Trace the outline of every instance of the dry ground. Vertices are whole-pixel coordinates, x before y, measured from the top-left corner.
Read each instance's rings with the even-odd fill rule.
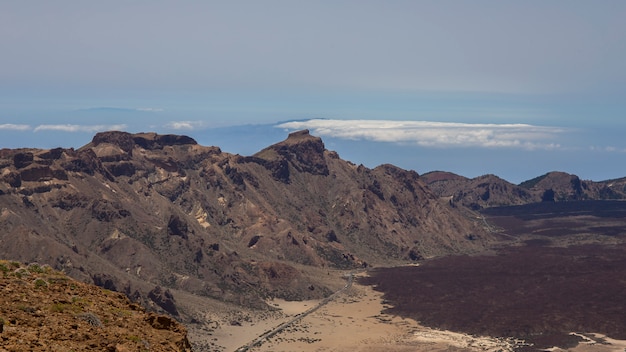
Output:
[[[428,328],[411,319],[382,313],[385,309],[390,307],[383,299],[381,293],[376,291],[370,286],[355,284],[350,292],[303,319],[286,331],[277,335],[262,345],[251,350],[259,352],[264,351],[358,351],[363,352],[386,351],[396,352],[465,351],[513,351],[516,341],[509,339],[501,339],[490,337],[477,337],[466,334]],[[294,302],[275,300],[270,303],[281,309],[280,314],[271,314],[249,315],[249,321],[243,321],[242,326],[223,324],[209,337],[221,347],[213,350],[233,351],[249,342],[262,333],[317,304],[317,301]],[[576,348],[564,349],[554,348],[548,350],[555,351],[586,352],[623,352],[626,347],[626,341],[615,340],[599,334],[586,334],[583,342]],[[197,339],[202,336],[193,336]]]
[[[533,351],[622,352],[626,351],[626,322],[623,318],[626,307],[626,225],[625,203],[547,204],[548,210],[526,207],[499,209],[497,214],[487,214],[490,221],[505,231],[507,239],[518,239],[490,255],[448,257],[424,262],[419,268],[403,267],[382,270],[355,283],[351,290],[254,350],[259,351],[492,351],[513,349],[516,341],[511,339],[486,337],[478,338],[469,334],[488,336],[514,336],[536,345],[531,347],[518,344],[516,349]],[[263,333],[311,307],[317,302],[286,302],[277,300],[269,303],[282,310],[275,312],[230,312],[221,318],[219,326],[211,330],[213,342],[225,351],[230,351],[246,344]],[[331,273],[328,280],[340,277],[339,273]],[[228,324],[235,316],[241,324]],[[207,337],[201,332],[191,337]]]

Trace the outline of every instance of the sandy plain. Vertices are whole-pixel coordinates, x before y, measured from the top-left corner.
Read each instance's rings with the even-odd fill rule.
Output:
[[[283,331],[265,341],[259,346],[252,347],[248,351],[321,351],[346,351],[369,352],[379,351],[402,352],[484,351],[482,352],[511,351],[523,345],[523,341],[483,336],[479,337],[456,332],[436,330],[421,325],[415,320],[387,314],[383,312],[389,306],[384,300],[381,293],[376,291],[370,286],[365,286],[354,283],[350,289],[319,309],[296,322]],[[292,302],[276,299],[267,303],[279,309],[277,312],[257,314],[244,313],[236,318],[238,323],[233,325],[228,322],[233,316],[221,318],[222,323],[206,338],[214,343],[214,351],[235,351],[239,348],[246,345],[265,332],[291,319],[317,305],[319,301]],[[543,351],[563,352],[626,352],[626,341],[611,339],[603,335],[590,333],[577,334],[583,340],[577,347],[569,349],[551,348]],[[196,331],[195,338],[199,338]]]
[[[284,332],[275,336],[252,351],[360,351],[364,352],[375,351],[452,351],[475,348],[485,351],[507,350],[508,343],[491,338],[476,338],[465,335],[429,329],[419,325],[416,321],[382,313],[386,306],[381,293],[375,291],[370,287],[355,284],[349,291],[296,323]],[[297,307],[291,302],[277,301],[278,306],[283,309],[285,314],[296,314],[306,308],[305,306]]]
[[[386,314],[381,311],[390,306],[382,299],[382,293],[376,291],[371,287],[354,283],[350,289],[319,309],[296,322],[280,333],[268,339],[259,346],[252,347],[249,351],[359,351],[363,352],[380,351],[402,352],[409,351],[512,351],[513,341],[486,337],[476,337],[454,332],[430,329],[421,325],[414,320]],[[226,351],[234,351],[252,341],[256,337],[318,304],[319,301],[290,302],[276,299],[267,303],[279,309],[277,313],[251,317],[239,325],[222,324],[212,334],[212,339]]]
[[[527,318],[540,317],[526,320],[544,329],[546,320],[575,331],[568,340],[579,345],[568,349],[553,347],[542,350],[558,352],[626,352],[626,340],[617,340],[611,337],[623,337],[623,286],[626,231],[626,215],[624,203],[577,203],[573,205],[564,201],[563,209],[557,204],[551,205],[554,209],[537,211],[534,206],[497,209],[499,213],[489,215],[489,221],[506,230],[510,237],[519,239],[520,246],[510,250],[502,249],[507,254],[495,261],[495,254],[454,263],[458,258],[447,258],[444,267],[454,268],[455,277],[446,274],[444,281],[463,281],[464,289],[443,284],[435,271],[432,285],[419,281],[422,288],[435,287],[442,290],[421,297],[410,286],[409,278],[388,276],[399,290],[413,292],[409,298],[422,303],[419,307],[410,307],[411,299],[394,308],[373,288],[377,281],[365,286],[366,280],[355,280],[352,286],[327,304],[250,351],[481,351],[513,351],[518,341],[488,337],[477,337],[466,334],[429,328],[412,319],[393,314],[418,318],[431,311],[441,319],[441,310],[447,311],[445,325],[459,327],[458,331],[469,331],[473,324],[457,324],[463,321],[476,322],[472,314],[482,318],[498,301],[494,297],[511,297],[511,293],[501,290],[486,296],[484,290],[512,288],[512,292],[524,292],[522,296],[513,296],[518,305],[526,300],[540,308],[533,310],[531,305],[522,305]],[[315,306],[318,302],[289,302],[275,300],[267,303],[278,309],[274,312],[245,311],[231,306],[217,311],[214,305],[206,308],[207,318],[216,324],[202,330],[190,331],[192,341],[205,339],[210,345],[208,351],[234,351],[266,332]],[[328,277],[327,286],[337,290],[346,283],[341,278],[344,273],[323,270],[315,277]],[[479,297],[478,301],[468,301],[468,281],[478,280],[474,290]],[[484,272],[496,270],[487,276],[492,283],[476,279],[472,272]],[[509,314],[496,317],[501,326],[511,329]],[[542,351],[538,347],[518,345],[518,351]],[[459,292],[463,295],[465,309],[459,309]],[[431,301],[433,305],[431,310],[424,310],[424,304]],[[606,331],[610,337],[593,332],[597,329]],[[191,299],[187,302],[198,308],[198,302]],[[485,324],[494,326],[493,316]],[[524,280],[524,286],[515,285],[519,280]],[[412,314],[414,308],[425,314]],[[475,304],[487,301],[487,306]],[[581,211],[591,212],[583,217]],[[430,326],[437,326],[437,318]],[[440,296],[445,299],[441,301],[434,299]],[[468,303],[475,312],[467,309]],[[572,206],[584,208],[567,209]],[[473,270],[470,263],[477,264]]]

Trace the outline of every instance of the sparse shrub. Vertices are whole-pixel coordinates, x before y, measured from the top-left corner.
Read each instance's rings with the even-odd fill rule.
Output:
[[[82,311],[82,307],[74,305],[63,303],[55,303],[50,306],[50,310],[55,313],[62,313],[68,310],[69,310],[75,313]]]
[[[91,301],[84,297],[83,297],[75,295],[73,296],[72,297],[72,303],[75,305],[84,306],[91,305],[92,303]]]
[[[68,281],[68,278],[64,277],[48,277],[47,279],[50,285],[51,284],[64,283]]]
[[[18,278],[20,278],[20,279],[26,276],[30,276],[30,272],[28,271],[24,268],[19,268],[14,271],[14,275]]]
[[[6,276],[6,274],[9,270],[9,267],[4,263],[0,263],[0,271],[2,271]]]
[[[127,337],[128,340],[139,343],[140,341],[141,343],[141,338],[135,335],[131,335]]]
[[[41,268],[45,274],[51,274],[55,273],[55,271],[50,265],[46,264],[44,264]]]
[[[44,270],[39,264],[33,263],[28,266],[28,271],[32,273],[43,273],[44,271]]]
[[[48,284],[45,280],[41,278],[38,278],[34,280],[35,289],[36,288],[47,287],[48,285]]]
[[[51,311],[56,313],[60,313],[64,312],[67,308],[68,305],[67,304],[59,303],[54,303],[51,307]]]
[[[87,322],[91,325],[97,327],[102,327],[102,324],[99,318],[94,314],[90,312],[88,312],[77,315],[78,318]]]

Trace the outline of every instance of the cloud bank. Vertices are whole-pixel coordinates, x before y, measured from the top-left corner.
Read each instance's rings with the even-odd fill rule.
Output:
[[[9,130],[22,131],[26,131],[31,129],[31,126],[23,124],[0,124],[0,130]]]
[[[65,124],[48,124],[46,125],[40,125],[34,128],[34,132],[45,131],[51,131],[74,132],[85,132],[92,133],[113,130],[125,130],[128,126],[124,124],[108,125],[87,125]]]
[[[167,128],[177,130],[194,130],[194,129],[202,127],[204,125],[202,121],[171,121],[164,126]]]
[[[514,148],[530,150],[543,149],[558,149],[562,146],[557,142],[558,136],[565,132],[563,128],[540,126],[525,124],[485,124],[415,121],[365,120],[335,120],[314,119],[305,121],[295,121],[283,123],[275,127],[291,130],[308,129],[315,135],[354,140],[367,140],[379,142],[387,142],[407,144],[413,144],[424,147],[455,148],[477,147],[486,148]]]

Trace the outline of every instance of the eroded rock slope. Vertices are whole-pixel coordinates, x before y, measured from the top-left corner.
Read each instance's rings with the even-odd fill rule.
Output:
[[[146,312],[139,304],[132,303],[123,294],[114,292],[95,286],[76,281],[49,267],[33,263],[27,266],[13,261],[0,260],[0,351],[86,351],[91,350],[124,352],[129,351],[192,351],[185,328],[170,317]]]
[[[97,134],[90,143],[79,149],[24,149],[0,151],[0,256],[22,261],[46,263],[81,280],[124,293],[133,299],[176,316],[183,314],[177,307],[174,289],[235,303],[261,307],[266,296],[293,299],[318,298],[326,295],[332,290],[300,268],[310,266],[350,269],[397,260],[418,260],[424,257],[480,251],[490,239],[478,223],[431,192],[416,173],[388,165],[370,169],[343,160],[334,152],[326,150],[322,140],[302,130],[252,156],[226,154],[217,147],[200,146],[190,137],[147,133],[106,132]]]

